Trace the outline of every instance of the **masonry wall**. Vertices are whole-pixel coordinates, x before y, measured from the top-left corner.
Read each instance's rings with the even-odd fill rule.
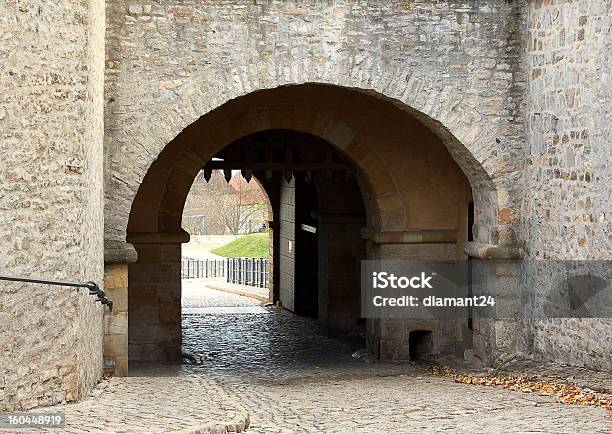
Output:
[[[0,27],[2,31],[0,52],[0,173],[0,274],[102,282],[103,253],[102,176],[104,1],[97,0],[57,3],[8,0],[0,4]],[[23,409],[77,399],[89,391],[102,372],[102,308],[85,289],[0,283],[0,411]]]
[[[612,157],[610,115],[610,79],[612,44],[610,36],[610,3],[603,0],[583,1],[530,1],[526,18],[528,45],[525,55],[529,84],[527,99],[527,134],[525,186],[522,208],[525,251],[529,259],[612,259],[610,200],[612,189]],[[527,322],[522,348],[539,358],[611,370],[612,339],[610,335],[612,320],[565,319],[561,320],[539,320]],[[550,291],[554,277],[531,272],[525,284],[543,293]]]
[[[106,208],[105,235],[111,241],[124,242],[132,202],[145,175],[163,148],[195,120],[229,101],[258,90],[303,83],[322,83],[372,91],[398,101],[398,106],[416,109],[413,114],[439,135],[471,183],[475,204],[475,242],[522,246],[528,258],[604,258],[610,252],[609,193],[610,178],[609,129],[606,108],[609,104],[609,14],[604,0],[561,1],[490,1],[286,2],[158,1],[148,2],[112,0],[107,3],[107,49],[105,95]],[[521,350],[538,357],[601,366],[608,342],[598,337],[610,335],[607,322],[570,320],[525,324]],[[405,257],[414,248],[389,245],[376,247],[384,257]],[[244,118],[224,119],[209,141],[221,141],[231,122],[244,123]],[[542,285],[545,281],[537,276],[529,285]],[[457,246],[435,246],[457,253]],[[490,188],[475,188],[487,184],[487,177],[492,181]],[[476,176],[481,168],[487,176]],[[255,125],[260,119],[248,119]]]
[[[246,126],[259,127],[292,120],[301,126],[312,124],[316,133],[342,142],[353,140],[353,131],[364,128],[348,154],[373,168],[368,174],[379,186],[377,201],[384,217],[370,229],[398,231],[428,228],[450,229],[446,223],[455,213],[440,209],[449,206],[448,199],[439,205],[431,198],[441,187],[424,172],[405,170],[410,161],[429,167],[438,154],[452,155],[471,184],[475,205],[475,241],[492,244],[516,244],[519,218],[519,178],[523,160],[524,124],[521,105],[525,83],[522,65],[521,2],[491,1],[286,2],[164,1],[110,1],[107,5],[107,48],[105,94],[106,195],[105,234],[108,241],[123,242],[134,199],[154,160],[162,168],[162,149],[195,149],[180,159],[181,172],[231,137],[232,130],[250,132]],[[411,117],[384,129],[365,114],[376,104],[370,101],[360,115],[368,118],[351,125],[347,118],[354,107],[339,107],[337,118],[330,120],[328,112],[306,113],[284,101],[272,101],[250,112],[225,112],[228,100],[239,105],[241,98],[257,97],[258,89],[286,90],[285,85],[316,83],[337,86],[377,98]],[[167,223],[168,209],[179,202],[173,193],[159,214],[139,215],[144,230],[153,231]],[[424,251],[418,246],[381,245],[379,251],[387,259]],[[461,243],[447,246],[425,246],[430,257],[463,255]],[[156,188],[141,189],[139,197],[149,204],[165,188],[162,175],[153,180]],[[440,220],[420,219],[409,211],[420,208],[422,198]],[[197,126],[193,123],[215,113],[219,124]],[[417,124],[423,129],[413,134],[398,133],[399,128]],[[430,136],[435,136],[447,148],[426,146]],[[337,98],[327,105],[349,105],[349,99]],[[410,206],[398,198],[413,191]],[[316,109],[323,103],[318,99],[308,103],[308,109]],[[409,150],[422,146],[423,154],[416,158]],[[375,127],[383,131],[374,140],[371,133]],[[392,131],[398,134],[391,143],[387,139]],[[463,175],[453,166],[453,175]],[[382,148],[394,150],[383,155]],[[177,187],[168,181],[170,191]]]
[[[523,121],[520,104],[525,84],[521,66],[520,2],[490,1],[287,2],[163,1],[146,2],[113,0],[107,3],[107,47],[105,94],[105,137],[107,162],[105,231],[108,239],[123,242],[132,201],[147,170],[164,146],[192,122],[225,102],[257,90],[310,82],[373,90],[401,102],[442,123],[436,127],[457,159],[465,159],[461,166],[475,184],[491,183],[490,176],[497,188],[476,189],[476,239],[488,243],[514,243],[519,215],[516,187],[523,154]],[[475,175],[482,163],[488,176]],[[470,152],[453,142],[452,133]]]
[[[169,361],[176,362],[181,360],[181,242],[168,243],[134,243],[138,256],[138,261],[129,265],[128,276],[129,285],[128,310],[129,314],[128,329],[129,361]]]

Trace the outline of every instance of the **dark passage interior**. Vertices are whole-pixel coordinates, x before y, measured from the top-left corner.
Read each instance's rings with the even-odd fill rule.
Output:
[[[296,200],[296,209],[295,242],[296,246],[295,281],[296,308],[295,313],[314,318],[318,318],[318,268],[319,264],[317,222],[315,218],[318,211],[318,200],[315,186],[312,179],[308,180],[304,177],[299,177],[295,180]]]
[[[431,331],[417,330],[409,332],[409,344],[410,360],[416,361],[420,361],[425,359],[429,355],[433,352],[433,335]]]

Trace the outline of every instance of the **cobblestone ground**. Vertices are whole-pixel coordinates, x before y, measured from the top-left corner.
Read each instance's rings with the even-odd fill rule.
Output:
[[[53,408],[66,410],[70,428],[61,432],[160,432],[166,430],[197,432],[194,427],[199,424],[203,432],[242,428],[248,414],[250,422],[248,433],[336,432],[347,433],[477,432],[494,433],[505,432],[612,433],[612,424],[604,409],[560,404],[552,398],[489,387],[460,384],[447,379],[428,375],[417,365],[370,363],[352,357],[352,353],[361,346],[361,342],[349,342],[325,338],[317,334],[315,321],[295,316],[283,310],[261,307],[258,301],[201,287],[201,291],[194,287],[186,293],[184,321],[184,350],[192,355],[196,363],[179,365],[139,365],[130,367],[132,378],[104,381],[92,397],[79,403]],[[204,425],[204,421],[215,422],[213,427]]]
[[[65,433],[150,433],[173,432],[195,432],[210,433],[244,430],[248,422],[248,412],[240,406],[240,402],[220,383],[203,376],[191,376],[169,377],[140,377],[114,378],[102,381],[91,396],[77,404],[68,404],[34,410],[34,412],[65,412],[66,427],[56,430],[47,430]]]
[[[455,383],[447,379],[426,375],[418,365],[368,363],[350,356],[362,343],[328,339],[316,334],[316,322],[273,308],[267,308],[259,313],[232,314],[184,315],[184,348],[201,360],[199,365],[184,365],[177,370],[179,374],[200,375],[213,378],[224,383],[250,415],[249,433],[288,432],[449,432],[611,432],[612,424],[603,409],[559,404],[551,398],[494,388]],[[204,289],[207,299],[202,306],[217,305],[253,306],[252,300]]]

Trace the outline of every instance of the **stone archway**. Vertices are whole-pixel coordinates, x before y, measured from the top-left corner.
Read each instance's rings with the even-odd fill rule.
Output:
[[[283,129],[310,134],[331,144],[356,167],[367,216],[361,235],[368,241],[368,257],[403,259],[463,259],[467,234],[468,202],[473,199],[475,206],[475,235],[480,241],[491,241],[496,231],[497,212],[494,184],[484,168],[462,144],[440,123],[409,107],[373,92],[319,84],[305,84],[257,91],[227,102],[186,127],[164,147],[143,177],[133,201],[126,230],[128,243],[159,246],[138,260],[169,267],[180,257],[180,244],[188,239],[180,227],[182,207],[191,184],[198,171],[222,148],[249,134],[272,129]],[[420,324],[383,324],[380,320],[368,327],[374,352],[382,358],[406,358],[402,348],[409,332]],[[158,334],[180,334],[180,306],[176,302],[176,293],[168,290],[157,302],[167,303],[166,317],[158,325]],[[453,325],[446,325],[444,345],[452,352]],[[170,353],[158,352],[154,358],[177,359],[176,347]],[[177,274],[167,288],[181,286]],[[130,283],[137,277],[132,273]]]
[[[516,242],[514,220],[498,215],[499,207],[507,207],[517,200],[509,191],[508,177],[516,172],[508,164],[499,162],[505,156],[490,144],[496,142],[495,131],[477,111],[460,103],[460,95],[446,94],[436,105],[428,102],[441,96],[428,93],[414,83],[414,92],[400,85],[391,93],[352,87],[354,83],[349,80],[345,86],[330,84],[321,77],[321,84],[313,83],[295,84],[290,81],[265,82],[260,89],[250,93],[248,88],[220,88],[218,94],[210,94],[213,90],[209,85],[205,86],[194,78],[185,90],[168,103],[174,108],[160,106],[148,115],[146,123],[133,124],[122,132],[114,133],[108,136],[121,147],[114,153],[118,159],[123,153],[128,160],[110,168],[107,180],[107,196],[105,236],[107,243],[120,243],[125,240],[130,210],[145,176],[161,154],[169,152],[168,145],[172,142],[179,142],[185,131],[204,116],[216,118],[217,126],[214,132],[203,130],[209,143],[222,142],[232,139],[223,135],[242,127],[245,133],[257,131],[267,126],[283,128],[288,122],[281,122],[278,115],[287,104],[299,108],[294,101],[283,101],[283,96],[298,89],[311,88],[343,90],[393,109],[426,127],[438,138],[469,180],[473,192],[475,205],[475,241],[487,244],[506,244]],[[296,114],[304,114],[306,119],[316,117],[316,125],[302,126],[298,131],[312,132],[326,139],[337,139],[340,147],[345,146],[355,132],[342,118],[326,111],[323,107],[310,103],[307,108],[304,104]],[[239,106],[244,97],[251,99],[257,95],[269,101],[243,112],[239,117],[232,113],[231,106]],[[497,189],[503,190],[503,197],[498,198]],[[253,65],[255,71],[266,66]],[[332,133],[339,137],[329,137]]]
[[[364,172],[370,173],[370,184],[362,186],[368,201],[373,200],[368,225],[384,231],[393,231],[426,227],[415,212],[408,209],[406,197],[412,195],[414,209],[434,203],[434,199],[420,200],[414,185],[402,185],[404,165],[409,156],[427,163],[445,160],[448,165],[455,168],[454,176],[466,176],[473,190],[476,212],[475,220],[480,229],[475,232],[478,240],[485,242],[497,213],[494,201],[495,187],[484,167],[473,157],[471,153],[438,122],[402,104],[371,92],[317,84],[304,84],[257,91],[230,101],[193,122],[168,143],[151,164],[138,186],[131,209],[138,209],[140,202],[156,206],[161,210],[170,209],[167,203],[177,198],[172,194],[184,189],[183,184],[190,184],[194,173],[218,150],[239,138],[255,132],[270,129],[288,129],[312,134],[332,143],[341,150]],[[137,225],[133,223],[132,213],[122,217],[131,220],[124,230],[131,232],[165,231],[163,227],[176,224],[168,222],[177,216],[162,212],[164,217],[149,213],[148,218],[142,217]],[[378,209],[382,207],[387,209],[383,216]],[[163,187],[171,178],[172,182],[167,189]],[[435,223],[441,228],[446,222]],[[352,116],[349,120],[348,107]]]

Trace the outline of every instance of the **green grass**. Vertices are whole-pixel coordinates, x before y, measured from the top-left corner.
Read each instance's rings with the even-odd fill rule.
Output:
[[[269,234],[265,232],[263,233],[255,233],[243,236],[229,243],[210,251],[213,253],[222,256],[231,258],[238,257],[269,258]]]

